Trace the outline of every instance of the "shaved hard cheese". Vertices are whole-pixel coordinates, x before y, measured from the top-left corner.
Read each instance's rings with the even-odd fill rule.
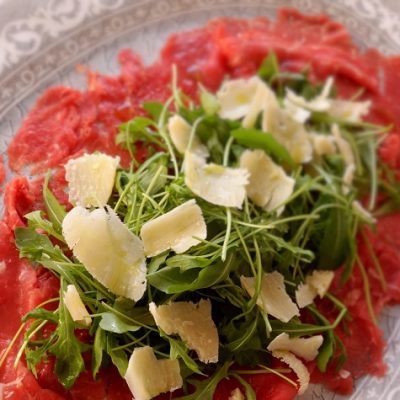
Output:
[[[363,101],[335,100],[331,100],[330,108],[327,110],[328,114],[343,121],[348,122],[358,122],[362,121],[363,117],[369,114],[371,106],[371,100]]]
[[[153,349],[146,345],[145,347],[135,348],[129,360],[128,368],[124,377],[132,393],[135,400],[149,400],[157,396],[162,393],[173,391],[183,386],[183,381],[180,372],[179,360],[175,359],[166,359],[158,360],[155,356]]]
[[[163,215],[147,222],[142,226],[140,234],[144,245],[144,251],[147,257],[153,257],[169,249],[173,250],[178,254],[186,251],[199,243],[199,239],[205,239],[207,235],[207,228],[202,213],[201,208],[197,205],[195,200],[192,199],[175,208]]]
[[[218,113],[221,118],[236,120],[245,117],[249,112],[252,105],[254,106],[253,101],[258,88],[263,82],[257,77],[253,77],[249,79],[243,79],[229,80],[224,82],[216,94],[216,96],[220,106]]]
[[[113,189],[116,172],[120,159],[117,157],[112,157],[105,154],[86,154],[78,158],[69,160],[65,166],[65,176],[68,183],[69,193],[69,201],[74,205],[85,207],[103,207],[107,204]]]
[[[329,77],[326,81],[324,86],[320,94],[314,98],[310,100],[308,100],[287,88],[286,93],[285,103],[291,103],[306,110],[317,112],[325,112],[329,110],[331,106],[331,99],[329,99],[329,95],[331,91],[334,81],[333,77]]]
[[[258,80],[257,87],[253,98],[251,102],[248,110],[245,116],[242,121],[242,125],[246,128],[250,128],[254,126],[260,113],[267,114],[265,113],[273,112],[279,108],[278,102],[275,94],[261,79],[257,78],[252,78]]]
[[[299,307],[303,308],[308,305],[312,304],[312,303],[318,294],[320,298],[324,297],[330,286],[334,278],[334,271],[314,270],[311,275],[308,275],[305,280],[305,283],[301,283],[297,289],[295,293],[296,301]]]
[[[311,133],[310,135],[313,146],[314,152],[317,156],[331,155],[335,154],[337,150],[336,147],[335,142],[335,138],[331,135],[327,135],[315,133]]]
[[[91,275],[116,295],[123,296],[136,301],[142,297],[146,289],[146,270],[145,259],[142,241],[129,231],[110,207],[97,209],[91,211],[79,206],[72,209],[65,217],[62,224],[63,235],[69,248],[73,251],[74,256],[81,262]]]
[[[248,182],[248,174],[247,170],[239,168],[230,168],[215,164],[206,164],[205,159],[193,153],[186,152],[184,163],[185,183],[193,193],[202,198],[210,203],[222,206],[241,208],[246,195],[246,186]]]
[[[287,333],[282,333],[271,341],[267,348],[271,352],[279,350],[289,351],[307,361],[311,361],[315,359],[318,355],[318,351],[323,342],[323,335],[317,335],[306,338],[300,338],[298,337],[290,338]]]
[[[342,137],[339,127],[337,124],[333,124],[331,128],[332,133],[335,139],[336,144],[342,156],[346,166],[353,165],[351,164],[355,165],[355,156],[354,156],[352,148],[350,144],[347,140]]]
[[[277,350],[272,352],[272,354],[274,357],[279,359],[290,367],[294,371],[298,378],[299,386],[299,395],[301,395],[307,390],[309,383],[310,379],[310,375],[308,370],[302,361],[298,359],[295,355],[288,351]]]
[[[310,137],[303,124],[296,121],[287,110],[281,109],[277,106],[270,105],[264,110],[262,122],[262,127],[263,131],[271,133],[279,143],[286,147],[294,162],[299,163],[304,163],[309,162],[312,158],[313,149]]]
[[[284,281],[284,277],[279,272],[275,271],[271,273],[264,273],[262,279],[261,291],[260,292],[257,300],[257,304],[262,310],[283,322],[287,322],[292,318],[299,315],[299,310],[286,291]],[[242,287],[247,291],[250,296],[254,296],[255,292],[255,277],[246,277],[242,276],[240,278]]]
[[[201,299],[199,303],[185,302],[177,302],[158,306],[154,303],[149,303],[149,309],[154,318],[157,325],[168,335],[177,334],[185,342],[188,347],[196,352],[200,360],[205,363],[214,363],[218,361],[219,338],[216,326],[212,319],[211,312],[211,303],[209,299],[205,300]]]
[[[71,316],[72,320],[81,324],[87,327],[91,325],[92,320],[79,295],[78,291],[74,285],[70,284],[65,291],[63,300],[65,305]]]
[[[366,223],[373,224],[377,222],[376,220],[370,212],[364,208],[360,202],[356,200],[355,199],[352,203],[352,207],[354,212],[366,222]]]
[[[287,176],[283,168],[275,164],[269,156],[263,150],[245,150],[240,157],[240,167],[249,171],[250,175],[249,182],[246,188],[247,196],[257,205],[268,211],[276,210],[278,215],[282,213],[284,209],[283,203],[286,202],[293,192],[295,181],[291,177]]]
[[[349,164],[348,166],[347,164],[342,180],[343,180],[342,187],[342,191],[344,195],[347,195],[350,191],[353,182],[356,169],[356,168],[355,164]]]
[[[208,158],[209,152],[206,146],[202,144],[200,140],[195,133],[191,139],[192,130],[192,126],[186,122],[186,120],[179,115],[176,114],[169,118],[168,123],[168,130],[173,143],[179,153],[184,154],[188,150],[192,152],[197,154],[202,157]],[[192,143],[189,142],[192,140]]]
[[[236,389],[232,390],[229,396],[228,400],[243,400],[247,399],[245,397],[239,388],[234,388]]]

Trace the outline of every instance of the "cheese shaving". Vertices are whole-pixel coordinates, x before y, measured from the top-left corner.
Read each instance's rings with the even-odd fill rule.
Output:
[[[173,391],[183,386],[183,381],[180,372],[179,360],[175,359],[167,359],[159,360],[155,357],[153,349],[146,345],[145,347],[135,348],[129,360],[128,368],[124,377],[133,395],[135,400],[149,400],[157,396],[162,393]]]
[[[295,316],[299,316],[299,310],[286,291],[284,281],[284,277],[279,272],[275,271],[271,273],[263,273],[261,290],[258,296],[257,305],[265,312],[285,323]],[[247,291],[250,296],[255,296],[255,277],[246,277],[242,276],[240,278],[242,287]]]
[[[62,224],[63,235],[69,248],[73,251],[74,256],[83,264],[90,274],[112,292],[117,295],[126,297],[136,301],[142,297],[146,289],[146,270],[144,253],[142,241],[132,233],[128,229],[121,221],[113,210],[109,207],[96,209],[91,212],[79,206],[72,209],[65,217]]]
[[[307,361],[311,361],[315,359],[318,355],[318,351],[323,342],[323,335],[317,335],[306,338],[302,338],[298,337],[290,338],[287,333],[282,333],[272,340],[268,346],[267,349],[272,352],[278,350],[290,351],[297,356],[302,358]]]
[[[371,106],[371,100],[364,101],[360,101],[338,100],[332,99],[329,110],[327,110],[328,114],[334,117],[347,122],[361,122],[363,118],[369,113]]]
[[[173,143],[179,153],[183,154],[188,150],[192,152],[197,154],[202,157],[208,158],[209,152],[206,146],[202,144],[200,140],[195,133],[192,134],[192,126],[188,124],[184,118],[177,114],[176,114],[169,118],[168,123],[168,130]]]
[[[290,367],[294,371],[298,378],[299,386],[299,395],[301,395],[307,390],[309,383],[310,379],[310,375],[308,370],[302,361],[298,359],[295,355],[288,351],[277,350],[272,352],[272,354],[274,357],[279,359]]]
[[[71,204],[86,207],[103,207],[107,204],[113,189],[116,172],[120,159],[117,157],[112,157],[105,154],[86,154],[78,158],[69,160],[65,166],[65,176],[68,183],[69,193],[69,200]]]
[[[154,318],[157,325],[168,335],[177,334],[186,344],[190,349],[195,350],[200,360],[206,363],[214,363],[218,361],[219,338],[216,326],[212,319],[211,312],[211,303],[209,299],[205,300],[201,299],[199,303],[185,302],[178,302],[157,306],[153,302],[149,304],[149,309]]]
[[[90,327],[92,320],[79,295],[78,291],[74,285],[71,284],[67,286],[67,290],[65,291],[63,300],[66,307],[70,314],[73,321],[77,322],[86,327]]]
[[[295,181],[291,177],[287,176],[283,168],[275,164],[269,156],[263,150],[245,150],[240,157],[240,167],[249,171],[250,175],[249,182],[246,188],[247,196],[257,205],[268,211],[276,210],[278,215],[282,213],[284,209],[284,204],[293,192]]]
[[[237,168],[230,168],[215,164],[206,164],[205,160],[197,155],[186,151],[184,161],[185,183],[196,195],[213,204],[228,207],[232,207],[241,208],[246,195],[246,186],[248,182],[248,170]]]
[[[169,249],[173,250],[177,253],[183,253],[193,246],[197,245],[199,241],[206,238],[207,234],[207,228],[202,213],[201,208],[197,205],[195,200],[193,199],[184,203],[161,216],[143,224],[140,235],[143,241],[145,253],[147,257],[153,257]]]

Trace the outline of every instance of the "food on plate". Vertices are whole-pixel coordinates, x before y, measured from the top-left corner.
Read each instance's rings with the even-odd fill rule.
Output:
[[[125,49],[120,55],[122,74],[112,78],[88,70],[89,88],[84,92],[64,87],[49,88],[30,112],[8,149],[10,166],[17,173],[29,168],[35,179],[30,181],[21,174],[8,182],[5,192],[5,213],[0,229],[2,306],[0,314],[5,322],[1,338],[0,376],[4,395],[13,398],[74,398],[147,399],[171,395],[183,399],[290,399],[305,392],[310,382],[321,383],[340,394],[351,394],[354,379],[366,374],[383,375],[384,340],[375,319],[384,305],[400,302],[399,190],[400,148],[397,90],[400,81],[396,71],[398,57],[388,58],[373,50],[362,52],[355,47],[344,27],[324,16],[305,16],[293,10],[281,10],[276,20],[217,19],[196,30],[171,36],[154,65],[144,66],[135,54]]]

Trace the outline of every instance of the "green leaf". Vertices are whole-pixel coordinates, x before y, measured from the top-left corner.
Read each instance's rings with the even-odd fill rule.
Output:
[[[117,368],[121,376],[124,377],[126,373],[128,366],[128,358],[124,350],[115,348],[118,346],[115,336],[111,335],[112,334],[107,334],[107,353],[110,357],[112,362]]]
[[[224,263],[217,263],[201,269],[192,269],[182,272],[179,267],[165,267],[154,273],[148,275],[148,282],[153,286],[165,293],[169,294],[178,293],[186,291],[193,291],[204,288],[210,287],[226,279],[230,272],[234,267],[234,257],[232,252]]]
[[[151,116],[154,121],[158,121],[160,117],[164,107],[164,103],[153,101],[155,102],[147,102],[143,103],[143,107],[146,112]]]
[[[278,60],[275,54],[276,53],[270,52],[267,57],[263,60],[257,72],[257,75],[262,79],[268,82],[272,82],[271,81],[275,76],[279,74],[279,65]]]
[[[177,340],[166,336],[170,344],[170,358],[173,359],[181,358],[186,366],[190,370],[194,373],[198,374],[203,375],[198,365],[189,355],[187,346],[181,340]]]
[[[209,266],[213,261],[209,258],[192,256],[190,255],[183,254],[179,255],[173,256],[166,260],[166,265],[169,267],[175,267],[180,268],[181,271],[184,271],[195,268],[203,268]]]
[[[345,262],[349,249],[349,242],[351,241],[351,237],[349,237],[349,221],[350,217],[348,212],[338,207],[330,209],[329,213],[317,254],[318,262],[318,269],[333,270],[338,268]]]
[[[35,308],[23,316],[21,320],[23,322],[25,322],[31,319],[38,319],[45,320],[57,323],[59,322],[58,314],[53,311],[51,311],[41,308]]]
[[[62,223],[66,213],[64,206],[62,206],[54,195],[48,187],[49,180],[51,175],[48,173],[45,178],[43,189],[43,198],[47,214],[56,232],[61,233],[62,231]]]
[[[319,352],[317,358],[317,363],[318,369],[322,372],[326,372],[327,366],[329,362],[333,355],[334,347],[334,340],[335,342],[334,333],[330,331],[324,334],[324,341],[322,345],[319,350]]]
[[[211,116],[216,114],[219,108],[219,104],[215,95],[208,91],[204,86],[200,86],[200,102],[202,107],[207,115]]]
[[[35,229],[40,229],[44,231],[48,234],[54,237],[60,241],[65,242],[64,238],[55,228],[54,230],[53,224],[49,221],[43,218],[43,212],[41,211],[33,211],[33,212],[26,214],[25,217],[28,221],[28,227]]]
[[[234,373],[230,373],[230,376],[232,376],[239,381],[240,384],[244,387],[245,391],[245,399],[248,400],[257,400],[255,391],[254,390],[252,386],[244,379],[238,374]]]
[[[48,350],[56,357],[55,372],[60,383],[67,389],[71,388],[80,374],[85,368],[81,352],[83,349],[83,345],[76,337],[74,331],[74,323],[62,300],[63,294],[66,290],[66,286],[62,279],[60,290],[60,294],[61,298],[59,312],[59,323],[56,330],[57,340]]]
[[[134,325],[130,324],[126,322],[121,318],[115,314],[111,312],[106,312],[101,314],[100,328],[106,331],[115,333],[120,334],[128,332],[134,332],[140,329],[142,326]]]
[[[20,253],[20,257],[25,257],[33,261],[40,261],[44,253],[55,258],[59,258],[61,254],[60,250],[54,247],[47,235],[39,234],[34,228],[27,228],[17,227],[15,230],[15,235],[16,245]]]
[[[103,354],[107,347],[105,331],[99,327],[97,327],[94,340],[92,352],[92,371],[93,379],[95,379],[98,373],[102,363],[103,358]]]
[[[178,398],[175,400],[212,400],[214,395],[215,390],[217,386],[220,381],[228,376],[228,371],[231,364],[230,362],[225,362],[210,378],[203,380],[192,380],[188,381],[195,387],[194,393],[184,396]]]
[[[233,136],[238,143],[249,148],[256,149],[262,149],[274,158],[283,162],[294,168],[295,164],[287,149],[282,145],[269,133],[264,132],[257,129],[251,128],[241,128],[231,131],[232,138]]]

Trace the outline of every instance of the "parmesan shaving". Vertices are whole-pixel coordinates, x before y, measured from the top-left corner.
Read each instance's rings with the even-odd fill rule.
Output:
[[[65,291],[63,300],[66,307],[70,314],[73,321],[77,322],[86,327],[90,327],[92,320],[80,297],[78,292],[75,286],[71,284],[67,286],[67,290]]]
[[[249,112],[252,106],[252,113],[254,113],[255,104],[253,101],[259,87],[263,82],[257,77],[253,77],[249,79],[243,79],[229,80],[224,82],[216,95],[220,108],[218,113],[221,118],[236,120],[245,117]]]
[[[65,166],[65,176],[68,183],[69,191],[69,200],[71,204],[86,207],[104,207],[107,203],[112,192],[116,172],[119,162],[119,157],[112,157],[105,154],[86,154],[78,158],[69,160]]]
[[[207,235],[207,228],[202,213],[201,208],[197,205],[195,200],[192,199],[175,208],[163,215],[146,223],[142,226],[140,234],[143,241],[145,253],[147,257],[153,257],[169,249],[173,250],[177,253],[183,253],[193,246],[197,245],[201,239],[205,239]]]
[[[183,381],[180,372],[179,361],[176,359],[169,359],[157,360],[151,347],[145,346],[146,347],[135,348],[129,360],[128,368],[124,377],[133,395],[135,400],[149,400],[162,393],[173,391],[183,386]]]
[[[186,344],[191,349],[196,351],[200,361],[207,363],[214,363],[218,361],[219,338],[217,329],[211,317],[211,303],[209,299],[205,300],[201,299],[199,303],[195,304],[191,302],[178,302],[157,306],[153,303],[149,303],[149,309],[154,318],[157,325],[168,335],[177,334]]]
[[[328,114],[334,117],[347,122],[361,122],[364,116],[368,115],[371,107],[371,101],[360,101],[338,100],[331,100],[330,108],[327,110]]]
[[[247,399],[245,397],[239,388],[234,388],[236,389],[232,390],[229,396],[228,400],[243,400]]]
[[[370,212],[364,208],[360,202],[356,200],[355,199],[352,203],[353,212],[354,210],[358,216],[362,218],[365,222],[371,224],[375,224],[376,222],[376,220]]]
[[[312,303],[317,295],[322,298],[324,297],[330,286],[334,278],[334,271],[314,270],[311,275],[308,275],[305,280],[305,283],[301,283],[298,287],[295,293],[296,301],[299,307],[303,308],[308,305],[312,304]]]
[[[356,169],[356,168],[355,164],[349,164],[348,166],[347,164],[342,180],[343,180],[342,185],[342,191],[344,195],[345,195],[349,194],[353,182]]]
[[[205,160],[194,153],[186,152],[184,161],[185,183],[196,195],[213,204],[228,207],[232,207],[241,208],[246,195],[246,186],[248,182],[248,173],[246,169],[224,167],[220,165],[213,164],[206,164]]]
[[[287,333],[282,333],[272,340],[268,346],[267,349],[272,352],[278,350],[290,351],[297,356],[302,358],[307,361],[311,361],[315,359],[318,355],[318,351],[323,342],[323,335],[317,335],[306,338],[300,338],[298,337],[290,338]]]
[[[96,209],[91,212],[79,206],[72,209],[65,217],[62,224],[63,235],[69,248],[73,251],[74,256],[83,264],[90,274],[112,292],[117,295],[126,297],[136,301],[142,297],[146,289],[146,270],[145,259],[142,241],[132,233],[128,229],[121,221],[113,210],[109,207]]]
[[[311,136],[314,152],[317,156],[331,155],[336,153],[336,148],[334,136],[321,134],[316,133],[312,133]]]
[[[261,290],[258,296],[257,305],[265,312],[286,323],[292,318],[299,315],[299,310],[286,291],[284,283],[284,277],[279,272],[275,271],[271,273],[263,273]],[[248,293],[252,298],[255,294],[255,277],[247,277],[241,276],[241,285]]]
[[[168,119],[168,130],[173,143],[179,153],[184,154],[188,150],[197,154],[202,157],[208,158],[209,152],[206,146],[202,144],[200,140],[195,133],[191,139],[192,134],[192,126],[188,124],[184,118],[177,114]]]
[[[288,351],[277,350],[272,352],[272,354],[274,357],[279,359],[290,367],[294,371],[298,378],[299,386],[299,395],[301,395],[307,390],[309,383],[310,379],[310,375],[308,370],[301,360],[298,359],[295,355]]]
[[[333,124],[331,129],[337,146],[344,160],[346,166],[350,165],[355,164],[355,158],[350,143],[342,137],[339,127],[337,124]]]
[[[240,157],[240,167],[249,171],[250,175],[249,182],[246,188],[247,196],[257,205],[268,211],[277,210],[278,215],[282,213],[284,209],[284,204],[293,192],[295,181],[291,177],[287,176],[283,168],[275,164],[269,156],[263,150],[245,150]]]

